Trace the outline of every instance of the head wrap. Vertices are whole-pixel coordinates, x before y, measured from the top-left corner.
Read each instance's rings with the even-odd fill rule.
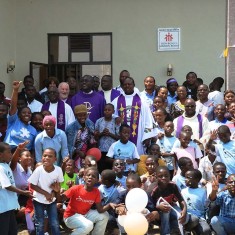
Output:
[[[166,83],[168,85],[174,82],[176,82],[178,84],[177,80],[175,78],[171,78],[167,80]]]
[[[85,105],[84,104],[80,104],[80,105],[75,106],[74,111],[75,114],[82,113],[87,113],[87,109]]]
[[[43,122],[43,127],[46,121],[50,121],[53,122],[54,125],[56,125],[56,118],[55,117],[51,115],[48,115],[44,117]]]

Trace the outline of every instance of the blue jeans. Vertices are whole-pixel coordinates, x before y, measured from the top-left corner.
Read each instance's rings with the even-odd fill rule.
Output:
[[[102,213],[98,213],[98,211],[96,210],[89,210],[87,214],[83,215],[77,213],[67,218],[63,218],[65,223],[68,228],[73,229],[73,231],[70,235],[86,235],[90,233],[92,231],[91,235],[104,235],[107,223],[109,218],[109,214],[106,212]]]
[[[58,218],[57,211],[56,202],[54,202],[50,204],[43,204],[33,200],[33,202],[35,213],[35,222],[36,234],[39,235],[44,235],[44,210],[46,210],[48,215],[48,218],[51,230],[53,235],[59,235],[60,233]]]
[[[211,225],[214,231],[219,235],[221,235],[234,234],[235,230],[235,219],[233,218],[224,217],[220,216],[213,216],[211,220]]]
[[[160,212],[161,223],[160,228],[160,234],[163,235],[170,234],[171,230],[179,228],[178,227],[178,220],[177,215],[175,211],[171,209],[170,212]]]

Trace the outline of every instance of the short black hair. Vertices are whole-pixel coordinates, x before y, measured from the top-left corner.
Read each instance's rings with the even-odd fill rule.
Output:
[[[9,148],[9,144],[4,142],[0,142],[0,153],[3,153],[6,149],[8,146]]]
[[[127,177],[126,181],[130,179],[135,181],[139,183],[140,185],[141,183],[141,179],[139,175],[135,173],[130,173]]]
[[[186,80],[188,77],[188,76],[192,74],[193,75],[197,78],[197,74],[195,72],[191,71],[187,73],[186,76]]]
[[[114,111],[114,105],[112,103],[108,103],[104,105],[107,106],[111,106],[113,109]]]
[[[112,184],[114,184],[116,181],[116,174],[113,170],[107,169],[105,170],[103,170],[101,174],[102,178],[103,179],[108,181]]]
[[[84,175],[87,175],[85,174],[89,171],[94,171],[97,177],[98,180],[99,178],[99,173],[97,168],[93,167],[87,167],[89,168],[85,169]]]
[[[225,133],[223,134],[227,133],[225,134],[229,133],[231,136],[231,133],[229,127],[225,125],[221,125],[218,129],[218,133]]]
[[[31,121],[35,118],[36,115],[39,115],[43,118],[44,117],[42,113],[40,112],[34,112],[33,114],[32,112]]]
[[[165,108],[160,107],[156,109],[155,112],[158,111],[162,111],[165,116],[167,115],[167,112]]]
[[[216,162],[213,166],[213,170],[218,166],[223,166],[227,171],[227,168],[225,164],[221,162]]]
[[[185,166],[188,162],[192,162],[193,161],[189,158],[187,157],[181,157],[180,159],[179,157],[178,164],[179,168],[181,168]]]
[[[158,144],[154,143],[152,143],[149,147],[148,146],[146,151],[148,155],[150,151],[151,151],[152,147],[157,146],[159,149],[160,152],[160,146]]]
[[[169,167],[163,166],[158,166],[156,170],[156,173],[158,173],[162,170],[164,170],[168,172],[170,176],[170,172],[168,168]]]
[[[121,125],[119,129],[119,132],[122,132],[123,128],[129,128],[130,129],[131,128],[128,124],[125,123],[121,124]]]
[[[50,147],[49,147],[45,149],[44,148],[43,153],[47,150],[50,150],[54,152],[55,157],[57,157],[57,153],[55,149]]]
[[[193,178],[197,179],[198,181],[199,182],[202,178],[202,173],[197,169],[191,169],[186,172],[192,172],[193,174]]]

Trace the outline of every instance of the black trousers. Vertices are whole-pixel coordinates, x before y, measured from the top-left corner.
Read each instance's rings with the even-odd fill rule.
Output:
[[[3,213],[0,213],[0,234],[3,235],[17,235],[17,225],[15,215],[15,211],[13,210],[8,211]]]

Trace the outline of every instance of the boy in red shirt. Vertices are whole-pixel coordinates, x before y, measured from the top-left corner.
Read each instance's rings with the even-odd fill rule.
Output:
[[[78,234],[83,235],[89,234],[92,230],[92,235],[103,235],[105,231],[109,216],[106,211],[112,208],[114,209],[116,205],[111,203],[104,206],[101,205],[100,193],[98,189],[94,187],[98,180],[99,176],[98,169],[90,167],[86,169],[84,177],[85,185],[77,185],[73,186],[65,192],[62,196],[62,200],[70,199],[67,207],[64,213],[64,221],[67,227],[74,229],[72,235]],[[90,209],[95,204],[97,209]]]

